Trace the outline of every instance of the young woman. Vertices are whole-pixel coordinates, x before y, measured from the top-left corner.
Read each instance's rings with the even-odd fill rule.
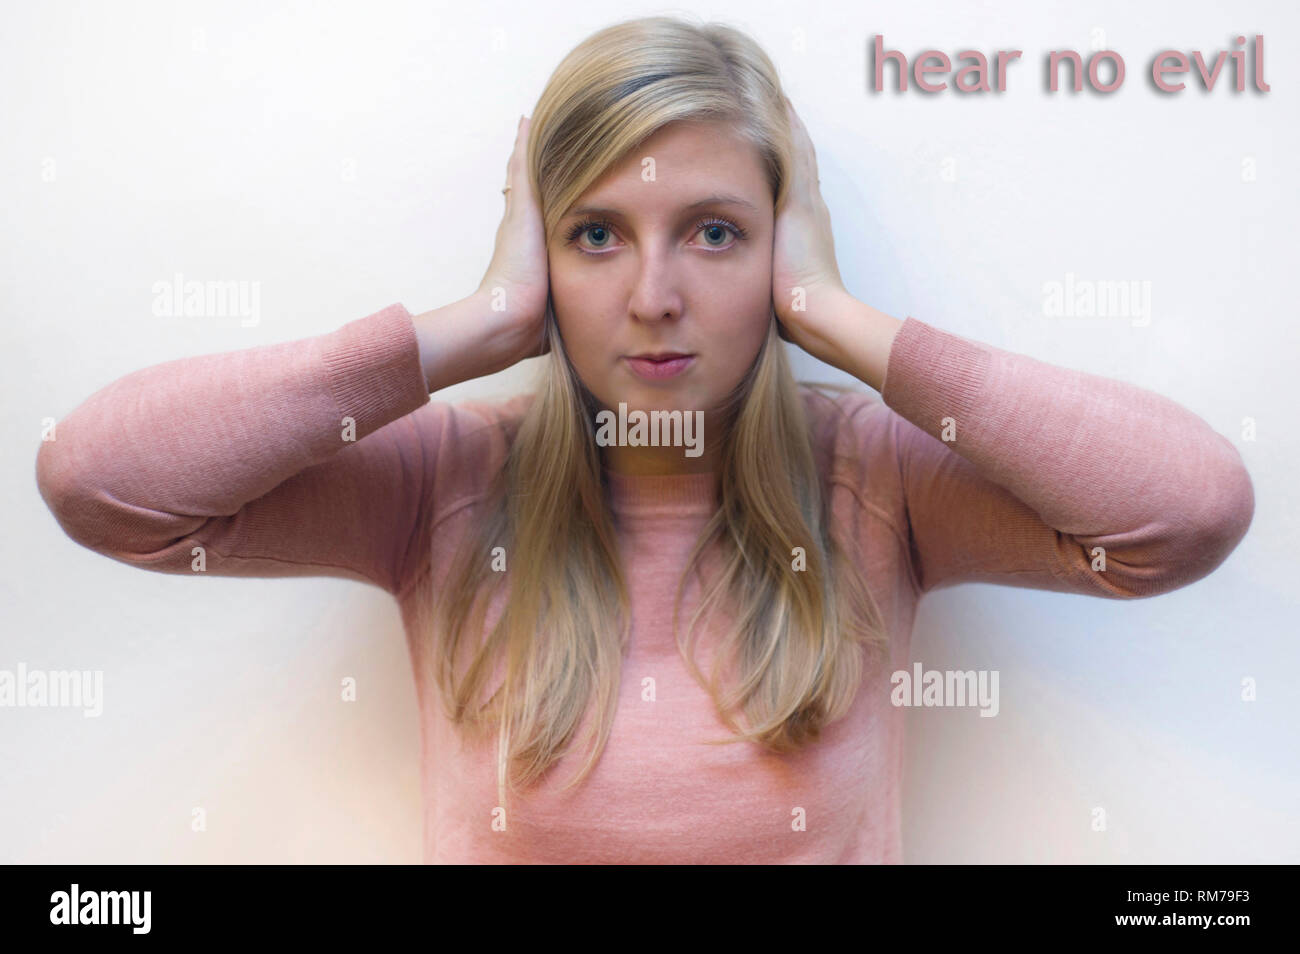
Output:
[[[1127,599],[1164,593],[1210,574],[1241,540],[1253,516],[1253,486],[1234,447],[1189,411],[1145,389],[1047,364],[880,312],[847,294],[838,272],[813,146],[761,48],[734,29],[657,17],[621,23],[591,36],[564,58],[514,142],[494,256],[476,293],[416,317],[399,303],[311,339],[170,362],[122,377],[70,413],[37,457],[40,491],[68,535],[103,554],[154,571],[248,576],[337,575],[369,581],[394,594],[402,609],[421,705],[427,862],[899,862],[903,710],[891,704],[891,673],[911,669],[908,641],[919,597],[935,587],[977,580]],[[599,415],[621,407],[703,422],[696,451],[607,440]],[[433,402],[429,393],[542,354],[536,390],[505,401]],[[792,379],[782,337],[882,393],[802,387]]]

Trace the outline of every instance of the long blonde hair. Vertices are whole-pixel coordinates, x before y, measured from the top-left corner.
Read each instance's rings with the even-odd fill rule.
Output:
[[[595,716],[585,737],[594,740],[586,763],[565,789],[585,779],[607,741],[617,704],[622,658],[629,639],[629,600],[595,434],[596,400],[573,371],[551,309],[545,325],[550,347],[535,394],[511,438],[506,458],[445,587],[433,595],[442,639],[431,657],[448,717],[476,738],[497,730],[498,797],[536,780],[568,752],[595,696]],[[734,737],[709,742],[753,741],[777,752],[792,752],[817,739],[822,728],[847,713],[869,662],[886,642],[878,610],[855,563],[831,534],[825,462],[818,462],[803,397],[791,373],[774,314],[754,365],[722,409],[726,428],[720,447],[720,505],[697,541],[686,568],[699,574],[706,551],[717,557],[718,573],[677,645]],[[577,198],[636,145],[669,122],[700,119],[728,123],[760,151],[779,211],[786,196],[792,159],[790,130],[776,68],[754,40],[729,26],[650,16],[606,27],[580,43],[557,67],[534,110],[526,157],[549,237]],[[693,659],[694,632],[702,615],[726,608],[731,624],[707,682]],[[481,642],[491,593],[509,583],[499,621]],[[737,677],[729,692],[718,682],[718,660],[731,662]],[[496,546],[509,556],[505,574],[489,569]],[[489,678],[504,661],[504,682],[487,696]],[[686,573],[677,587],[672,626],[676,632]],[[791,569],[796,547],[806,552],[806,568]],[[807,395],[842,414],[839,404],[810,390]],[[469,655],[463,675],[456,671],[462,652]]]

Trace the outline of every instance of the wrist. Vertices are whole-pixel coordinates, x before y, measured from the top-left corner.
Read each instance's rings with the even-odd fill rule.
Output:
[[[495,352],[499,349],[491,317],[493,313],[489,295],[476,291],[465,298],[415,316],[413,320],[420,349],[420,360],[430,394],[464,381],[494,373],[510,364]]]
[[[877,391],[883,393],[889,358],[895,336],[903,324],[903,320],[884,313],[860,301],[846,291],[832,298],[823,326],[831,359],[823,359],[859,379]]]

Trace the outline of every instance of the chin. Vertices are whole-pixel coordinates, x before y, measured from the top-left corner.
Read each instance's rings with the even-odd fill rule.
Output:
[[[684,387],[663,386],[659,387],[639,387],[627,389],[619,399],[628,404],[629,408],[634,406],[648,409],[671,410],[693,410],[706,408],[702,397],[692,389]]]

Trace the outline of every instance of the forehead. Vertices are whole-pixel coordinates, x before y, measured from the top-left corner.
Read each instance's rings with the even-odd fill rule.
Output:
[[[722,123],[692,121],[672,123],[658,130],[616,163],[579,198],[565,218],[602,210],[632,215],[693,208],[702,205],[729,205],[737,211],[759,213],[772,202],[771,191],[758,150]]]

